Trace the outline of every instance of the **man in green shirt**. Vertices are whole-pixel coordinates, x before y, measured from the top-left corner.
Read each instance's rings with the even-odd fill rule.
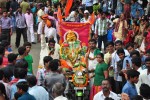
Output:
[[[31,49],[31,43],[27,42],[25,42],[23,46],[26,48],[26,54],[27,54],[24,58],[28,63],[28,73],[33,74],[32,63],[33,63],[33,59],[31,55],[29,53]]]
[[[25,14],[27,9],[31,7],[30,6],[28,2],[26,1],[28,0],[24,0],[20,5],[20,6],[22,9],[22,13],[24,13]]]

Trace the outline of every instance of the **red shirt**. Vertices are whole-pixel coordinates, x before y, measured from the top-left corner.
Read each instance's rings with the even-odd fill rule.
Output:
[[[150,49],[150,33],[149,31],[145,39],[145,50],[146,50]]]
[[[3,61],[2,66],[6,67],[8,64],[8,58],[4,57],[3,56]]]

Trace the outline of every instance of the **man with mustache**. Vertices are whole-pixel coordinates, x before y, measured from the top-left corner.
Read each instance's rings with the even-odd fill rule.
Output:
[[[113,93],[115,92],[110,91],[110,86],[111,88],[109,81],[106,79],[102,81],[102,91],[99,92],[95,95],[93,100],[106,100],[104,99],[108,97],[114,99],[115,100],[119,100],[119,97],[118,99],[117,94]]]

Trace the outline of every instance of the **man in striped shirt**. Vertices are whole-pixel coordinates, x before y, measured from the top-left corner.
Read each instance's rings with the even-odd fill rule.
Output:
[[[22,10],[23,9],[19,8],[18,9],[15,16],[16,18],[16,44],[15,42],[17,49],[20,45],[21,33],[23,35],[24,43],[27,42],[27,38],[26,27],[26,20],[24,14],[23,15]]]
[[[104,45],[104,49],[106,47],[107,39],[107,30],[111,27],[112,27],[113,24],[111,20],[110,22],[110,20],[106,18],[106,16],[105,12],[102,12],[101,15],[101,17],[96,20],[95,29],[95,38],[98,38],[98,48],[101,49],[102,42],[103,40]]]

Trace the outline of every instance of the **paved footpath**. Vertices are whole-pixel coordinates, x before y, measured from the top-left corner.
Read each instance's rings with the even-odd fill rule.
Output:
[[[36,75],[37,69],[39,63],[40,49],[41,49],[40,45],[41,47],[40,43],[35,43],[37,44],[32,44],[32,47],[30,53],[32,55],[33,59],[33,69],[34,75]],[[15,48],[16,34],[14,32],[11,38],[11,42],[12,48],[14,53],[18,53],[18,52],[17,48]],[[23,37],[21,37],[21,41],[20,46],[24,45],[23,44]],[[37,35],[34,36],[37,37]]]

